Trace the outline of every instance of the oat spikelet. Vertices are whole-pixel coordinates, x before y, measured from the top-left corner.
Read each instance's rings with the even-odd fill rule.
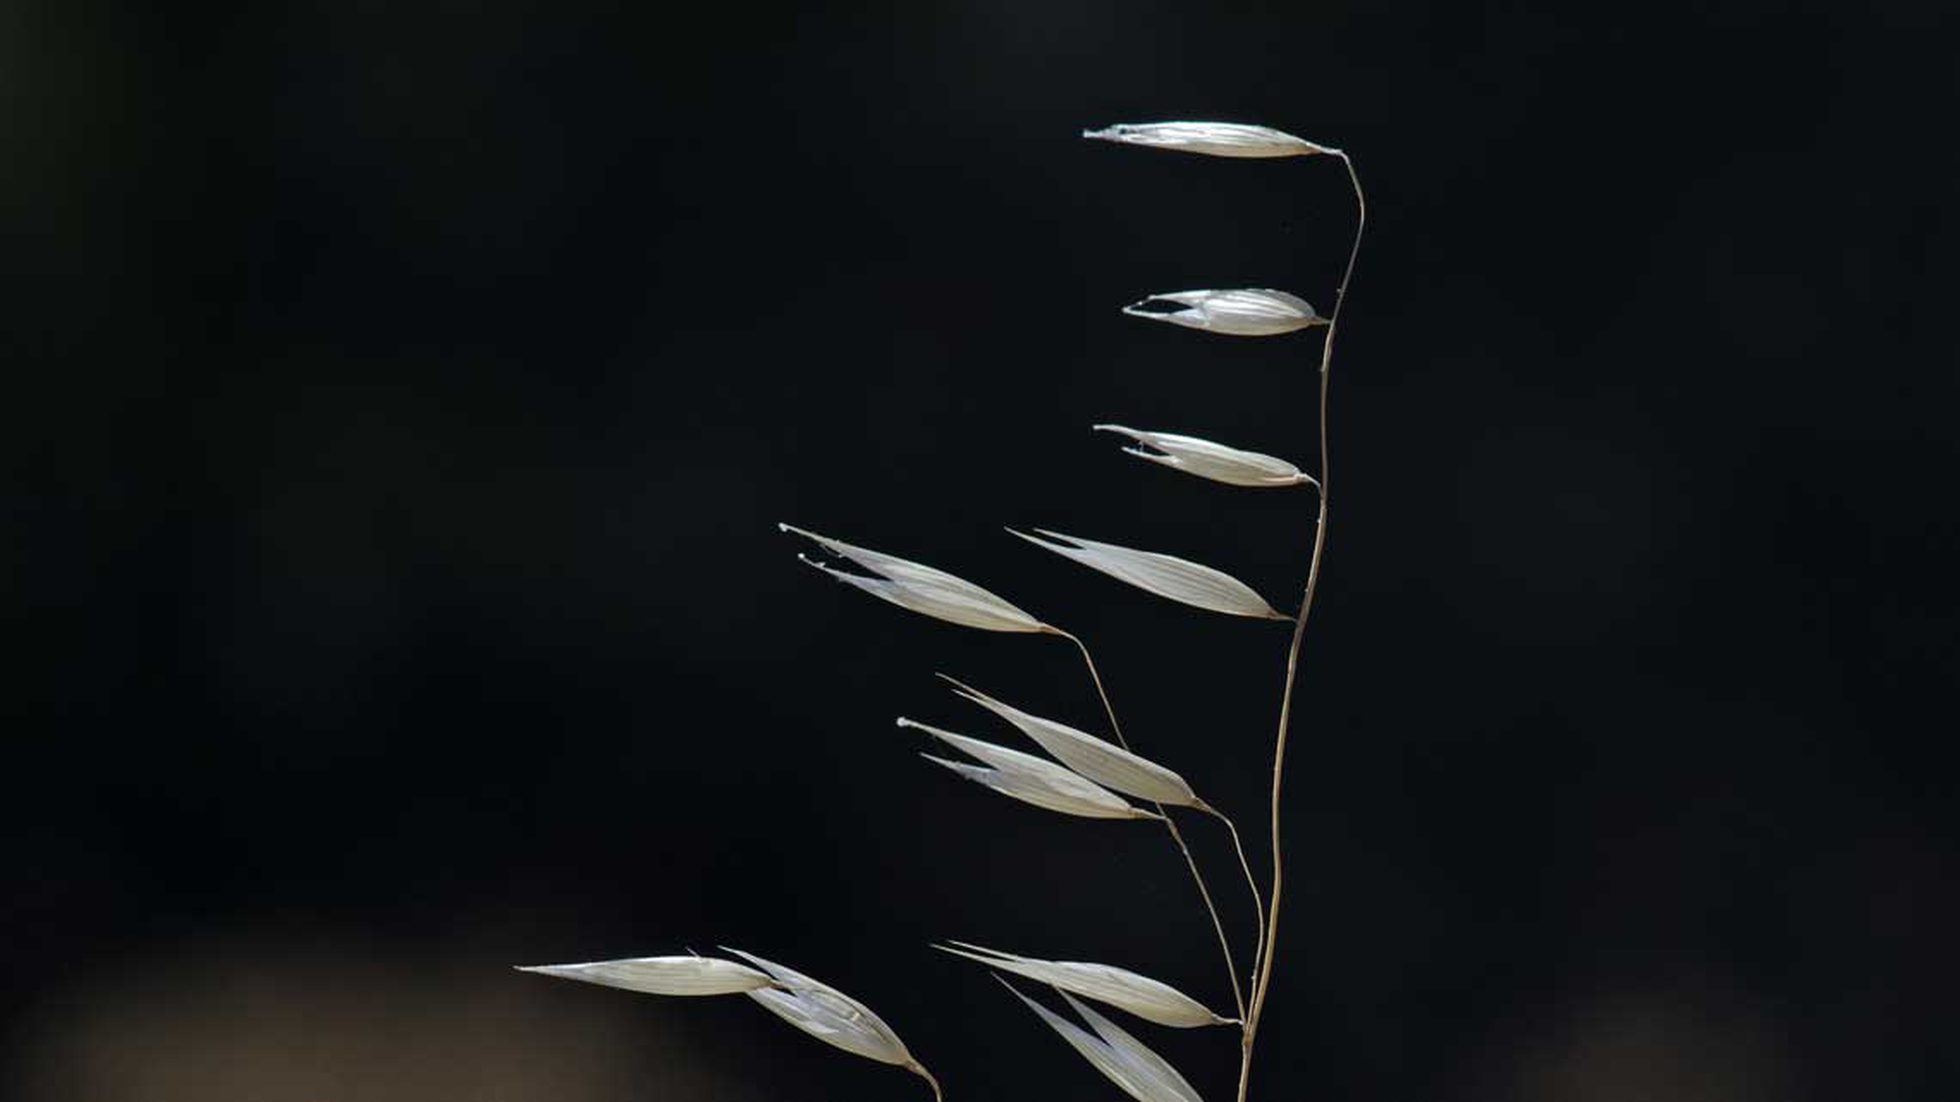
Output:
[[[1191,436],[1140,430],[1112,424],[1097,424],[1093,429],[1126,435],[1144,447],[1124,447],[1123,452],[1154,463],[1216,482],[1245,487],[1282,487],[1318,483],[1292,463],[1269,455],[1237,449]]]
[[[1181,775],[1139,755],[1064,724],[1021,711],[945,675],[941,675],[961,697],[986,708],[1011,723],[1058,760],[1081,775],[1120,793],[1161,804],[1203,809],[1207,807]]]
[[[996,594],[963,579],[919,563],[855,546],[786,524],[779,524],[779,530],[804,536],[839,558],[848,560],[880,577],[868,577],[847,573],[801,555],[802,561],[845,583],[894,604],[925,615],[964,626],[1000,632],[1047,632],[1053,630]]]
[[[1125,314],[1186,327],[1239,336],[1272,336],[1326,323],[1306,301],[1286,292],[1263,288],[1236,289],[1196,290],[1156,294],[1122,309]],[[1171,309],[1157,308],[1167,303]]]
[[[1174,121],[1136,124],[1116,124],[1100,130],[1084,130],[1084,138],[1233,158],[1267,158],[1312,155],[1333,152],[1327,148],[1275,129],[1256,125],[1231,123]]]
[[[1009,797],[1049,810],[1079,817],[1109,819],[1157,819],[1158,815],[1134,806],[1098,784],[1062,766],[1034,756],[899,717],[898,726],[921,730],[985,764],[979,767],[922,753],[922,757]]]
[[[1003,979],[1002,983],[1098,1070],[1138,1102],[1202,1102],[1201,1096],[1171,1065],[1127,1033],[1062,991],[1062,998],[1097,1031],[1092,1034],[1017,991]]]
[[[1111,1005],[1158,1024],[1178,1028],[1236,1024],[1236,1020],[1221,1017],[1172,986],[1132,971],[1103,964],[1087,962],[1041,960],[957,941],[938,947],[947,952]]]
[[[1034,545],[1071,559],[1161,597],[1200,608],[1232,615],[1291,622],[1291,618],[1277,611],[1246,584],[1218,570],[1162,553],[1137,550],[1061,534],[1043,529],[1035,529],[1045,539],[1008,529],[1010,533]]]

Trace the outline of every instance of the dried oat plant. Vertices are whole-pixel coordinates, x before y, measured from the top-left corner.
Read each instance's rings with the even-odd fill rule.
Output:
[[[1071,1020],[1000,981],[1096,1069],[1137,1102],[1202,1102],[1198,1089],[1144,1043],[1075,997],[1102,1003],[1154,1024],[1177,1028],[1233,1026],[1240,1038],[1237,1102],[1247,1099],[1259,1027],[1271,988],[1284,883],[1280,838],[1285,757],[1302,640],[1320,577],[1329,517],[1328,389],[1335,336],[1366,221],[1365,195],[1348,154],[1271,128],[1233,123],[1165,122],[1084,131],[1084,138],[1233,158],[1331,157],[1345,167],[1358,209],[1354,237],[1332,312],[1323,318],[1303,299],[1282,291],[1256,288],[1178,291],[1153,295],[1123,311],[1134,316],[1228,335],[1263,337],[1321,328],[1318,398],[1318,469],[1313,475],[1282,459],[1180,434],[1105,424],[1093,426],[1133,441],[1124,451],[1154,463],[1232,487],[1309,488],[1315,493],[1314,537],[1298,614],[1289,616],[1224,571],[1170,555],[1042,530],[1012,535],[1157,596],[1226,615],[1292,623],[1270,773],[1270,880],[1263,894],[1231,818],[1207,802],[1173,769],[1136,752],[1125,737],[1088,647],[1080,638],[951,573],[786,524],[780,529],[806,539],[831,561],[803,555],[803,561],[843,582],[900,607],[947,622],[983,630],[1059,636],[1076,646],[1101,700],[1114,741],[1027,712],[947,676],[953,693],[1013,727],[1048,755],[1043,757],[901,717],[896,722],[971,761],[923,754],[928,760],[1013,799],[1068,816],[1160,822],[1188,867],[1215,933],[1232,992],[1233,1014],[1219,1013],[1161,981],[1106,963],[1046,960],[956,941],[937,948],[1053,990],[1083,1024]],[[747,953],[725,950],[742,961],[692,954],[533,967],[524,970],[655,994],[681,996],[743,994],[808,1034],[857,1055],[905,1068],[923,1078],[942,1099],[940,1084],[873,1010],[825,983]],[[1245,986],[1207,883],[1169,808],[1215,817],[1229,832],[1258,920]]]

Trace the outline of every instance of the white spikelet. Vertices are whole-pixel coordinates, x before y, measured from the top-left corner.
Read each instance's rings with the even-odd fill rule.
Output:
[[[1136,447],[1123,447],[1125,453],[1177,470],[1217,482],[1243,487],[1279,487],[1318,483],[1290,462],[1268,455],[1238,449],[1190,436],[1134,429],[1116,424],[1096,424],[1093,429],[1124,435],[1152,450]]]
[[[1092,1034],[1035,1002],[1002,980],[1003,984],[1099,1071],[1137,1102],[1203,1102],[1193,1087],[1166,1062],[1127,1034],[1085,1008],[1064,993],[1063,997],[1099,1031]],[[1125,1040],[1121,1049],[1101,1032],[1106,1027]]]
[[[1156,294],[1124,308],[1123,312],[1132,316],[1230,335],[1247,336],[1276,335],[1326,323],[1306,301],[1286,292],[1263,288],[1196,290]],[[1162,303],[1173,304],[1177,309],[1167,310],[1145,308]]]
[[[836,1047],[873,1060],[901,1066],[927,1080],[938,1096],[939,1086],[928,1070],[913,1057],[893,1030],[869,1008],[849,996],[810,977],[739,950],[722,948],[753,963],[754,968],[729,960],[691,955],[625,959],[577,964],[520,967],[519,970],[654,994],[691,996],[743,993],[801,1030]]]
[[[1221,571],[1166,554],[1130,549],[1039,529],[1035,529],[1044,539],[1007,529],[1013,535],[1157,595],[1192,606],[1227,614],[1291,622],[1291,618],[1281,614],[1249,587]]]
[[[779,530],[807,537],[832,554],[851,561],[881,577],[870,578],[849,574],[803,556],[801,560],[837,579],[891,603],[928,616],[969,627],[1002,632],[1044,632],[1053,630],[996,594],[948,573],[911,561],[856,546],[786,524],[779,524]]]
[[[702,996],[743,993],[773,986],[767,974],[733,961],[697,956],[659,956],[559,965],[521,966],[517,970],[653,994],[675,996]]]
[[[840,991],[793,970],[742,951],[722,947],[767,972],[776,982],[775,987],[747,992],[748,996],[792,1025],[829,1044],[870,1059],[923,1072],[895,1032],[867,1006]]]
[[[1179,774],[1132,752],[1064,724],[1021,711],[941,673],[960,696],[987,709],[1011,723],[1058,760],[1082,776],[1121,793],[1161,804],[1206,809],[1206,805]]]
[[[1178,1028],[1236,1024],[1234,1020],[1221,1017],[1172,986],[1128,970],[1098,963],[1041,960],[957,941],[941,950],[1005,971],[1013,973],[1111,1005],[1158,1024]]]
[[[1034,756],[899,717],[898,726],[921,730],[985,764],[977,766],[923,754],[928,760],[1012,798],[1059,813],[1089,818],[1114,819],[1159,818],[1153,813],[1133,806],[1121,797],[1071,770]]]
[[[1198,1092],[1170,1063],[1130,1034],[1089,1007],[1062,992],[1062,996],[1069,1006],[1089,1024],[1116,1057],[1162,1095],[1185,1102],[1203,1102]]]
[[[1174,121],[1138,124],[1117,124],[1101,130],[1085,130],[1082,136],[1086,138],[1233,158],[1267,158],[1321,154],[1335,151],[1281,131],[1263,126],[1231,123]]]

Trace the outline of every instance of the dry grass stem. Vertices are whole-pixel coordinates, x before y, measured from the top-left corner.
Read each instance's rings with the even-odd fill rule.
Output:
[[[1329,150],[1340,157],[1348,173],[1357,204],[1357,225],[1346,267],[1324,339],[1319,371],[1318,412],[1321,487],[1314,540],[1301,607],[1289,647],[1273,759],[1270,805],[1272,861],[1272,882],[1266,922],[1266,936],[1261,949],[1250,1011],[1245,1024],[1237,1102],[1246,1102],[1258,1026],[1270,988],[1283,887],[1281,848],[1281,801],[1285,754],[1301,645],[1318,582],[1327,538],[1329,469],[1328,400],[1332,358],[1340,312],[1350,285],[1366,223],[1365,195],[1351,160],[1344,152]]]
[[[1228,831],[1242,875],[1252,897],[1256,926],[1252,966],[1252,977],[1255,983],[1259,968],[1259,959],[1264,947],[1266,927],[1265,906],[1258,883],[1253,873],[1239,833],[1234,822],[1222,812],[1207,805],[1201,809],[1218,819]]]
[[[1202,872],[1174,820],[1163,811],[1162,805],[1153,803],[1153,808],[1161,817],[1169,836],[1185,863],[1214,929],[1223,959],[1236,1012],[1241,1020],[1245,1018],[1246,1008],[1229,939],[1224,932],[1223,923]],[[1080,638],[1058,629],[1051,629],[1075,644],[1084,661],[1111,725],[1111,730],[1122,749],[1130,749],[1090,650]]]

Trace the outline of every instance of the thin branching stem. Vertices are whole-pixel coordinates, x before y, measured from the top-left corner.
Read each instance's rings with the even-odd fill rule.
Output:
[[[1161,819],[1184,860],[1197,888],[1215,931],[1224,960],[1238,1018],[1243,1024],[1247,1019],[1247,1009],[1228,938],[1223,929],[1223,924],[1206,882],[1180,830],[1161,804],[1152,801],[1151,806]],[[1122,733],[1112,705],[1089,650],[1080,638],[1064,630],[1048,626],[1047,630],[1068,639],[1075,644],[1084,659],[1103,705],[1118,743],[1125,750],[1131,749]]]
[[[935,1102],[944,1102],[943,1091],[939,1082],[923,1065],[915,1061],[904,1066],[926,1080],[930,1086],[935,1096]]]
[[[1121,746],[1126,750],[1130,747],[1123,735],[1109,696],[1099,674],[1090,651],[1079,637],[1069,632],[1049,626],[1048,630],[1069,640],[1075,645],[1083,658],[1110,723],[1111,729]]]
[[[1255,955],[1252,964],[1252,979],[1256,982],[1258,967],[1258,953],[1262,951],[1265,939],[1265,905],[1256,879],[1250,869],[1249,862],[1236,827],[1232,820],[1222,812],[1207,804],[1200,806],[1200,810],[1207,812],[1224,824],[1230,834],[1235,853],[1254,902],[1254,912],[1257,922],[1254,945]]]
[[[1206,882],[1178,827],[1168,814],[1163,814],[1163,820],[1173,841],[1182,855],[1196,885],[1212,923],[1220,946],[1231,987],[1238,1019],[1241,1023],[1245,1022],[1247,1011],[1228,939],[1223,929],[1221,918],[1209,892]],[[1154,805],[1162,815],[1162,806]]]
[[[1264,944],[1261,951],[1250,1010],[1242,1033],[1242,1057],[1237,1093],[1238,1102],[1247,1098],[1256,1032],[1270,987],[1282,895],[1282,871],[1280,826],[1283,768],[1300,648],[1319,577],[1327,535],[1329,486],[1328,395],[1331,362],[1340,313],[1352,278],[1366,220],[1365,197],[1352,161],[1343,151],[1327,151],[1341,159],[1349,175],[1357,203],[1358,218],[1350,255],[1325,332],[1320,368],[1318,410],[1320,455],[1319,500],[1311,558],[1301,606],[1289,649],[1275,745],[1271,788],[1272,878]]]

